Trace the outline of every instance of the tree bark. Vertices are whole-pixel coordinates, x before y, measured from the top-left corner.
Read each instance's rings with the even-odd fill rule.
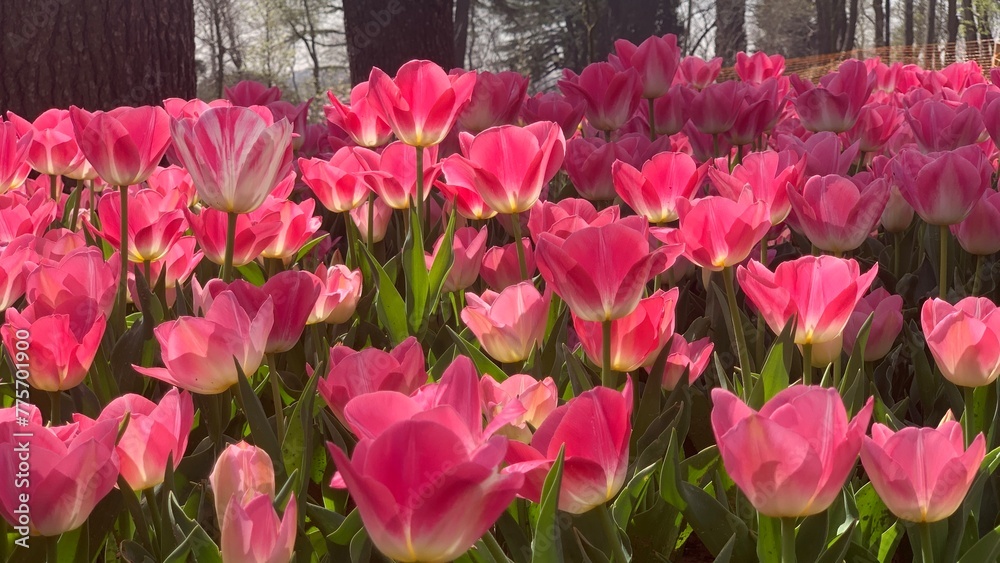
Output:
[[[875,42],[876,47],[881,47],[887,45],[884,35],[884,20],[885,22],[882,0],[873,0],[874,20]]]
[[[454,17],[455,35],[454,47],[455,55],[455,67],[466,67],[466,58],[469,28],[471,11],[471,0],[456,0],[455,7],[455,19]]]
[[[961,24],[966,45],[966,52],[968,57],[977,60],[980,54],[977,29],[973,11],[972,0],[962,0],[962,20]]]
[[[925,42],[926,46],[924,64],[926,68],[936,68],[937,40],[937,30],[936,25],[937,15],[936,11],[937,5],[937,0],[928,0],[926,36]]]
[[[845,44],[845,50],[850,51],[855,48],[857,24],[858,20],[859,4],[858,0],[850,0],[849,7],[849,12],[847,28],[847,36]]]
[[[75,105],[93,110],[161,103],[167,97],[193,98],[196,94],[193,0],[40,0],[31,2],[3,0],[0,6],[0,113],[9,110],[30,120],[48,108]]]
[[[914,56],[913,47],[915,39],[914,34],[914,0],[904,0],[904,44],[906,48],[904,52],[906,61],[911,62]]]
[[[947,41],[950,46],[946,51],[946,62],[954,62],[955,56],[954,44],[958,41],[959,22],[957,8],[957,0],[947,0]]]
[[[885,28],[884,29],[884,43],[887,47],[891,45],[891,21],[890,0],[885,0],[884,21]]]
[[[343,4],[351,80],[353,84],[367,80],[373,67],[378,67],[393,76],[400,66],[411,59],[428,59],[450,70],[456,61],[455,52],[453,8],[453,0],[344,0]]]
[[[745,25],[745,18],[746,4],[745,0],[716,0],[716,56],[723,57],[723,65],[733,65],[736,53],[746,50],[747,40]]]

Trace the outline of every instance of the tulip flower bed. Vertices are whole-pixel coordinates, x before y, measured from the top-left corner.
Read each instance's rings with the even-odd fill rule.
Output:
[[[982,562],[1000,558],[1000,438],[998,430],[1000,196],[996,191],[1000,128],[1000,69],[988,81],[975,63],[955,63],[941,70],[850,59],[816,83],[784,74],[781,56],[739,55],[736,80],[718,81],[720,62],[680,56],[674,37],[619,43],[611,59],[564,75],[557,92],[526,96],[527,80],[516,73],[448,72],[428,61],[410,61],[392,77],[376,68],[344,104],[331,94],[324,124],[307,124],[308,106],[282,102],[278,89],[242,81],[220,101],[166,99],[161,107],[49,110],[31,122],[11,113],[0,124],[0,303],[5,310],[0,421],[0,506],[8,561],[367,561],[497,563],[669,561]]]

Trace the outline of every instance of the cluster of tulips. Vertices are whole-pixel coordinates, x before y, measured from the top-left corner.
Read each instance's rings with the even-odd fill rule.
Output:
[[[309,105],[284,102],[278,89],[241,81],[217,101],[166,99],[160,107],[48,110],[31,122],[10,112],[0,123],[0,308],[5,309],[0,420],[0,553],[11,561],[351,561],[448,562],[667,561],[707,552],[720,561],[991,561],[1000,556],[999,436],[1000,318],[995,254],[1000,251],[1000,196],[996,187],[1000,134],[1000,69],[988,79],[974,61],[926,71],[914,65],[848,60],[816,83],[785,73],[783,57],[739,54],[735,80],[718,81],[722,63],[681,56],[674,36],[619,42],[608,60],[565,74],[556,91],[527,96],[528,80],[515,72],[448,72],[429,61],[410,61],[392,77],[378,69],[343,102],[331,93],[322,125],[307,122]]]

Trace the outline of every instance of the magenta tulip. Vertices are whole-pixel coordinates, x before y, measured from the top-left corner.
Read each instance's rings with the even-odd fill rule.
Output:
[[[811,243],[821,250],[837,253],[854,250],[861,246],[879,222],[889,196],[889,188],[883,179],[876,179],[866,184],[859,177],[849,178],[836,175],[810,177],[801,193],[793,187],[788,188],[788,198],[794,211],[795,222]]]
[[[685,199],[679,200],[678,211],[680,220],[676,240],[684,243],[684,255],[692,262],[709,271],[718,271],[742,263],[757,246],[771,226],[766,203],[754,200],[749,189],[744,189],[738,200],[717,196],[709,196],[691,202]]]
[[[92,114],[72,105],[70,112],[76,139],[83,154],[103,180],[114,186],[129,186],[143,182],[156,168],[170,144],[170,118],[162,107],[145,106],[136,108],[120,107],[108,112],[99,111]]]
[[[658,290],[646,298],[640,300],[636,309],[624,317],[615,320],[611,322],[610,366],[612,370],[619,372],[631,372],[640,368],[651,366],[672,335],[674,328],[674,310],[678,297],[678,287],[665,292]],[[587,356],[596,365],[603,365],[602,339],[602,328],[600,323],[585,321],[574,315],[573,326]]]
[[[903,300],[901,296],[889,294],[887,290],[881,287],[872,291],[858,302],[845,327],[843,342],[845,352],[851,354],[860,330],[868,318],[872,315],[872,321],[863,359],[869,362],[880,360],[888,354],[901,330],[903,325],[903,317],[902,312]]]
[[[625,203],[635,211],[646,218],[650,223],[659,224],[670,222],[678,218],[677,209],[678,201],[690,198],[701,185],[706,169],[698,166],[692,158],[686,154],[677,152],[664,152],[656,155],[642,165],[641,172],[628,163],[620,160],[613,165],[612,172],[615,190]]]
[[[461,313],[462,320],[476,336],[485,351],[497,361],[509,363],[526,360],[536,348],[540,346],[545,333],[550,301],[550,293],[541,294],[529,280],[509,286],[498,293],[488,290],[480,296],[470,293],[465,294],[469,304]]]

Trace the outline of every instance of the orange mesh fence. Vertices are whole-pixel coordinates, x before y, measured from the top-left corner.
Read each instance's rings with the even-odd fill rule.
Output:
[[[939,69],[953,62],[975,60],[987,75],[992,67],[1000,66],[1000,42],[992,39],[970,42],[964,41],[946,44],[904,45],[859,49],[835,53],[786,59],[785,75],[796,74],[814,81],[838,67],[841,62],[853,58],[864,60],[876,57],[888,65],[896,62],[917,64],[924,68]],[[736,78],[734,68],[724,68],[721,74],[722,79]]]

